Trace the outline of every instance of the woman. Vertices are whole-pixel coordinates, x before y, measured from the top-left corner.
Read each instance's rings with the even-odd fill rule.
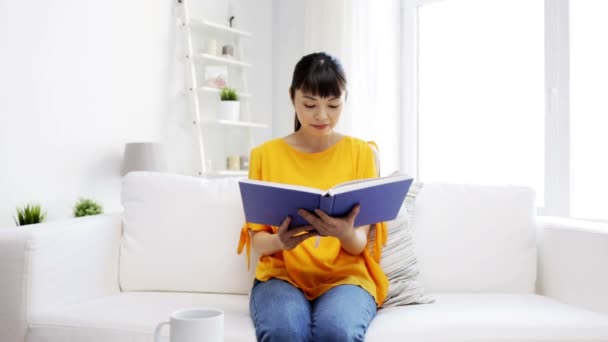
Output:
[[[388,281],[379,264],[381,246],[386,239],[384,223],[375,224],[377,240],[375,244],[373,258],[368,247],[369,226],[354,227],[353,223],[359,209],[356,205],[346,217],[330,217],[318,209],[313,213],[301,209],[299,213],[310,225],[288,229],[290,218],[286,217],[280,227],[246,223],[241,233],[238,253],[247,245],[248,259],[250,244],[260,255],[250,299],[250,310],[258,341],[363,341],[368,326],[387,294]],[[249,178],[327,189],[339,183],[356,179],[377,177],[373,148],[362,140],[335,132],[334,128],[340,119],[346,97],[346,79],[342,66],[336,58],[325,53],[315,53],[303,57],[296,65],[289,93],[296,112],[294,132],[286,137],[271,140],[253,149],[250,158]]]

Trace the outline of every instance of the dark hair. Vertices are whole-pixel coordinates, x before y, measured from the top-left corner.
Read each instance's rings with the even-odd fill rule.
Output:
[[[290,95],[293,103],[297,89],[310,93],[314,96],[327,97],[339,97],[346,88],[347,82],[343,68],[339,60],[335,57],[324,52],[320,52],[307,55],[301,58],[295,67],[290,88]],[[297,131],[301,126],[296,113],[295,117],[294,130]]]

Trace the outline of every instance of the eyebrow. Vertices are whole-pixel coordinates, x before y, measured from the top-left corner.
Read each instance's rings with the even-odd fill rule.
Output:
[[[319,97],[315,97],[306,95],[303,95],[303,97],[308,99],[317,100],[319,99]],[[339,99],[339,97],[335,97],[335,96],[328,99],[329,101],[334,100]]]

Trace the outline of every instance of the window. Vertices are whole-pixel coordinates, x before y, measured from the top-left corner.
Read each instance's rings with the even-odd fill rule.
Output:
[[[537,204],[542,207],[544,196],[544,79],[544,13],[543,0],[446,0],[417,7],[417,69],[418,177],[423,181],[442,181],[464,183],[518,184],[534,187],[537,193]]]
[[[608,22],[605,18],[608,11],[608,0],[578,0],[570,2],[570,104],[571,166],[571,216],[608,220],[608,205],[604,199],[608,190],[608,100],[608,87],[605,82],[608,78],[608,44],[606,44],[606,34],[608,30]]]

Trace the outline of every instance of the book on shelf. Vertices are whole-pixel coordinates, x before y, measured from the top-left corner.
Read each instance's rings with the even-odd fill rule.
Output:
[[[401,174],[393,174],[386,177],[362,179],[341,183],[327,190],[323,190],[310,187],[249,179],[243,179],[239,181],[239,185],[246,221],[252,223],[264,224],[274,226],[279,226],[287,216],[291,217],[290,228],[310,224],[298,214],[298,209],[305,209],[314,214],[314,209],[320,209],[327,214],[333,217],[341,217],[347,215],[356,204],[360,204],[360,211],[355,220],[354,226],[356,227],[394,219],[397,215],[414,178]]]

